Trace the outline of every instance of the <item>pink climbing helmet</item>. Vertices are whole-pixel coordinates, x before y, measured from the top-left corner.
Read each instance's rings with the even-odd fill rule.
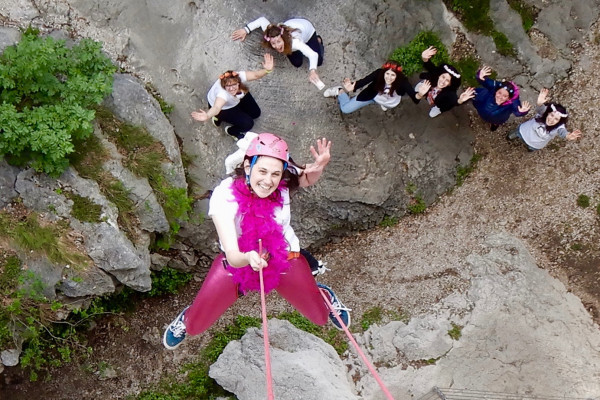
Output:
[[[252,157],[257,156],[269,156],[283,161],[287,165],[289,158],[289,152],[287,143],[281,138],[271,133],[261,133],[251,141],[247,150],[246,151],[246,156]]]

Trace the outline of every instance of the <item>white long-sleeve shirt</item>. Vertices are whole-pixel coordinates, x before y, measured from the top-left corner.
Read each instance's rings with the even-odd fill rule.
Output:
[[[283,24],[297,30],[291,33],[292,39],[292,51],[300,51],[309,61],[309,70],[313,69],[317,70],[318,58],[318,54],[306,44],[316,31],[311,22],[302,18],[294,18],[283,22]],[[264,33],[270,21],[264,17],[259,17],[259,18],[251,22],[246,25],[250,31],[252,31],[260,27]]]

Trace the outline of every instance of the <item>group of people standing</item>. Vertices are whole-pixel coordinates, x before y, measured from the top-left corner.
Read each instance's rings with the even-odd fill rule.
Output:
[[[314,185],[319,179],[330,158],[331,142],[325,138],[317,140],[316,147],[311,145],[312,163],[302,165],[293,162],[286,141],[273,133],[260,133],[244,138],[262,112],[245,83],[263,78],[274,70],[273,57],[267,53],[264,57],[262,69],[247,71],[227,70],[214,82],[207,95],[209,109],[191,112],[192,119],[203,122],[210,119],[216,127],[226,122],[225,132],[238,139],[242,154],[232,176],[222,181],[214,190],[210,200],[208,214],[213,220],[223,253],[215,259],[194,302],[180,313],[167,328],[163,336],[163,343],[169,350],[178,347],[186,336],[200,334],[210,327],[240,296],[259,289],[259,270],[264,276],[264,291],[276,290],[300,312],[315,324],[324,325],[328,317],[339,330],[351,323],[349,311],[328,286],[316,282],[314,276],[323,271],[325,267],[301,247],[290,223],[290,196],[299,188]],[[347,114],[371,104],[378,104],[384,112],[398,106],[403,95],[408,95],[415,104],[425,98],[430,107],[429,116],[433,118],[470,100],[482,119],[489,123],[493,132],[512,115],[525,116],[532,106],[526,101],[521,105],[517,84],[507,81],[490,80],[491,68],[484,66],[477,72],[478,88],[467,88],[458,96],[462,74],[450,64],[435,65],[431,60],[438,50],[431,46],[421,53],[424,71],[415,87],[410,83],[397,62],[388,60],[382,66],[359,80],[343,79],[342,84],[324,90],[324,97],[337,98],[341,112]],[[273,25],[263,16],[232,32],[231,39],[244,41],[251,32],[260,28],[262,32],[262,45],[285,55],[295,67],[301,67],[305,56],[308,60],[308,80],[321,90],[324,86],[317,72],[324,59],[324,44],[311,22],[302,18],[295,18]],[[579,129],[570,133],[566,130],[567,112],[561,104],[548,102],[548,90],[543,88],[538,97],[535,118],[518,126],[507,138],[522,140],[530,151],[542,149],[555,135],[573,141],[581,136]],[[322,292],[332,306],[332,312],[322,297]],[[350,93],[359,91],[358,95],[351,97]]]

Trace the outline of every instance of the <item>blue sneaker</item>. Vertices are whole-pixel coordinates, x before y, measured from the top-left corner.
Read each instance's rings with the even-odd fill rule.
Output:
[[[166,348],[170,350],[174,350],[176,348],[182,343],[186,336],[186,328],[184,322],[185,317],[185,313],[189,307],[188,306],[172,321],[165,331],[163,337],[163,343]]]
[[[352,309],[346,308],[343,304],[335,295],[332,289],[325,285],[317,282],[317,286],[322,290],[326,291],[330,298],[330,302],[338,315],[346,327],[349,328],[351,321],[349,312]],[[344,330],[335,316],[331,311],[329,315],[330,320],[337,329]]]

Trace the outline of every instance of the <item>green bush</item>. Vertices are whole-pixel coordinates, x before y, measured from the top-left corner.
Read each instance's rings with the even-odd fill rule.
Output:
[[[116,68],[102,52],[100,43],[85,38],[69,49],[63,40],[56,40],[50,37],[39,38],[36,31],[26,30],[18,44],[6,48],[0,58],[0,155],[5,155],[10,162],[24,165],[29,164],[37,170],[56,177],[68,167],[67,155],[74,151],[73,140],[87,138],[93,131],[92,123],[95,113],[92,106],[101,102],[112,90],[112,76]]]
[[[577,205],[582,208],[586,208],[590,206],[590,197],[584,194],[580,194],[577,199]]]
[[[532,28],[539,13],[539,10],[534,6],[528,4],[522,0],[508,0],[508,5],[520,14],[522,21],[522,25],[525,32],[529,32],[531,28]]]
[[[148,296],[157,296],[167,294],[174,294],[178,292],[180,288],[189,282],[192,278],[192,274],[186,272],[182,272],[168,267],[166,267],[159,271],[153,272],[151,277],[152,281],[152,288],[148,294]]]
[[[423,70],[423,64],[421,54],[424,50],[431,46],[437,47],[437,53],[431,60],[434,64],[438,65],[442,63],[449,63],[448,51],[437,35],[431,31],[423,31],[418,34],[406,45],[398,48],[391,54],[389,58],[399,63],[403,67],[403,72],[406,76],[410,76]]]
[[[479,63],[473,56],[469,56],[452,62],[452,65],[456,67],[461,74],[461,78],[463,86],[471,87],[475,87],[480,86],[476,78],[476,73],[479,68]]]
[[[493,29],[494,24],[489,15],[490,6],[489,4],[489,0],[445,0],[446,5],[456,13],[461,21],[468,30],[487,35],[490,35]]]

